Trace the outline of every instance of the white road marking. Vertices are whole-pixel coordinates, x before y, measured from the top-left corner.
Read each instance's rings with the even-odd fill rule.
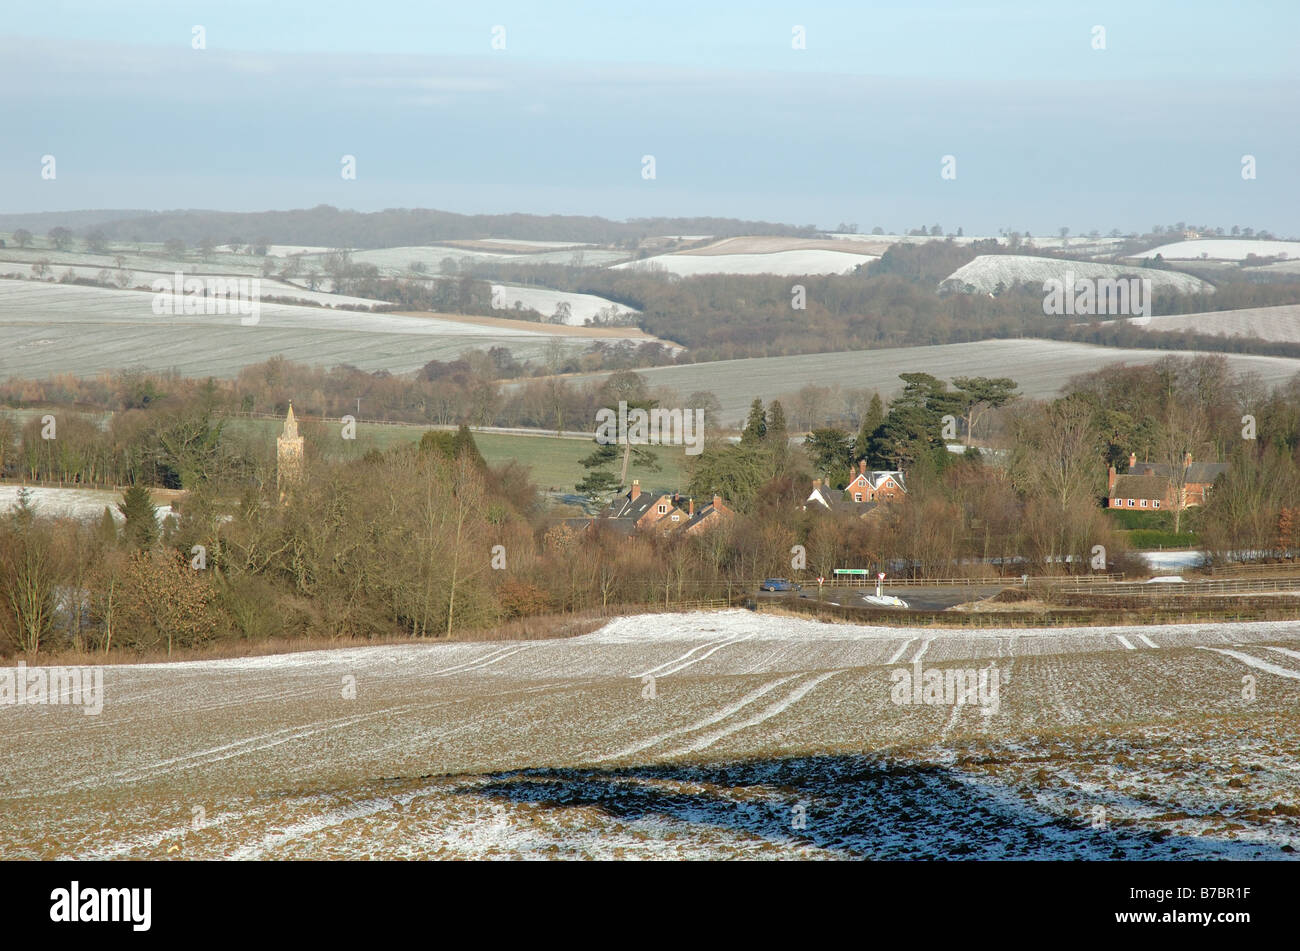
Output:
[[[1150,647],[1158,649],[1159,645],[1152,641],[1147,635],[1143,634],[1138,634],[1137,637],[1139,638]]]
[[[933,639],[926,639],[916,654],[912,659],[911,663],[914,664],[920,661],[927,651]]]
[[[1300,652],[1284,648],[1263,645],[1267,649],[1293,658],[1300,659]]]
[[[1136,650],[1135,646],[1128,640],[1124,637],[1118,634],[1114,635],[1120,643],[1127,649],[1132,650]]]

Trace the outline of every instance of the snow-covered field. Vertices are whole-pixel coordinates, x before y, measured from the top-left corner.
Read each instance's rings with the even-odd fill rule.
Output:
[[[1170,289],[1181,293],[1214,290],[1209,284],[1196,277],[1175,271],[1022,255],[979,255],[974,260],[953,272],[941,284],[961,291],[972,287],[979,292],[995,292],[999,284],[1007,288],[1024,283],[1039,285],[1048,280],[1064,281],[1067,270],[1080,280],[1137,276],[1150,279],[1155,290]]]
[[[450,318],[363,313],[318,307],[262,303],[259,322],[245,327],[239,315],[158,316],[152,312],[153,293],[16,280],[0,280],[0,374],[36,376],[65,372],[87,374],[144,365],[156,370],[174,368],[186,375],[232,376],[242,367],[281,354],[294,361],[327,366],[348,363],[367,370],[384,369],[397,373],[414,371],[432,359],[451,359],[470,348],[507,347],[520,359],[542,359],[553,334],[540,324],[534,329]],[[590,342],[578,332],[569,331],[562,344],[579,349]],[[644,337],[633,328],[627,332],[630,337]]]
[[[971,373],[973,367],[988,376],[1005,376],[1016,380],[1023,394],[1037,399],[1055,396],[1070,377],[1114,363],[1149,364],[1169,356],[1167,350],[1112,348],[1062,341],[1015,339],[931,346],[729,360],[638,370],[651,385],[668,386],[682,393],[709,389],[719,398],[724,422],[742,421],[752,400],[758,396],[766,402],[795,392],[805,385],[875,389],[885,398],[901,390],[900,372],[927,372],[944,379]],[[1253,371],[1268,385],[1287,381],[1300,372],[1300,359],[1226,354],[1225,358],[1235,373]],[[603,379],[609,374],[574,374],[573,382]]]
[[[1152,318],[1143,325],[1144,330],[1156,332],[1189,331],[1200,334],[1253,337],[1265,340],[1285,342],[1300,342],[1300,305],[1281,305],[1271,307],[1249,308],[1226,311],[1163,316]]]
[[[1182,241],[1165,245],[1143,252],[1141,257],[1154,258],[1157,254],[1168,260],[1195,260],[1204,257],[1211,260],[1241,261],[1251,254],[1261,257],[1284,255],[1291,257],[1300,257],[1300,241],[1289,241],[1215,238]]]
[[[1058,249],[1067,248],[1085,255],[1104,254],[1112,252],[1127,239],[1120,237],[1100,237],[1075,236],[1064,238],[1057,236],[1022,237],[1024,249]],[[1000,235],[967,235],[950,237],[946,235],[915,235],[844,233],[831,233],[830,238],[838,240],[881,242],[888,244],[920,244],[951,241],[959,245],[967,245],[975,242],[992,240],[1004,246],[1008,244],[1008,237]]]
[[[197,270],[188,265],[182,272],[186,277],[240,279],[258,279],[262,297],[283,299],[332,307],[340,306],[369,308],[391,306],[386,301],[312,290],[275,278],[265,278],[228,271],[220,272]],[[56,284],[70,271],[78,279],[99,280],[103,267],[58,264],[51,266],[50,274],[39,283]],[[150,288],[154,280],[162,278],[172,280],[175,271],[147,271],[126,268],[129,279],[128,289]],[[17,280],[35,280],[29,266],[0,260],[0,279],[13,274]],[[109,280],[113,281],[118,271],[109,265]]]
[[[278,257],[288,257],[307,254],[327,254],[331,249],[327,247],[295,245],[269,245],[267,249],[268,255]]]
[[[108,490],[36,486],[27,488],[30,500],[38,515],[61,518],[70,518],[86,521],[99,519],[107,506],[116,520],[121,523],[126,520],[116,506],[122,499],[122,494]],[[22,486],[6,484],[0,486],[0,513],[8,512],[17,502]],[[157,504],[159,520],[164,520],[172,514],[172,508],[168,503]]]
[[[497,245],[508,247],[515,247],[536,248],[541,250],[586,247],[592,246],[579,242],[552,241],[508,238],[487,238],[485,239],[478,239],[477,244]]]
[[[613,269],[660,270],[681,276],[708,274],[774,274],[778,275],[845,274],[852,272],[855,267],[877,260],[877,256],[824,249],[805,249],[764,253],[708,254],[674,253],[657,255],[634,261],[613,265]]]
[[[1300,720],[1300,622],[1047,630],[965,630],[877,628],[727,611],[623,618],[583,637],[557,640],[366,647],[234,660],[104,667],[102,714],[87,717],[78,706],[0,706],[0,854],[7,858],[716,857],[785,858],[1289,858],[1300,844]],[[994,685],[975,703],[928,702],[895,682],[916,671],[980,671]],[[1250,700],[1243,696],[1243,677],[1255,678]]]
[[[375,265],[384,276],[409,277],[416,273],[411,270],[412,262],[419,262],[423,267],[423,274],[437,276],[443,273],[443,261],[450,258],[457,267],[483,262],[498,262],[540,264],[569,264],[579,257],[586,266],[598,266],[624,259],[626,254],[598,248],[572,248],[567,246],[561,249],[523,253],[465,248],[446,245],[385,248],[353,251],[351,258],[354,263],[367,263]],[[301,258],[303,268],[322,267],[323,255],[303,254]]]
[[[534,309],[548,319],[554,315],[559,304],[564,301],[570,305],[570,317],[565,323],[571,326],[583,326],[585,321],[612,309],[625,316],[639,314],[639,310],[621,305],[602,297],[594,295],[560,291],[539,287],[527,287],[493,284],[494,290],[500,288],[506,309],[512,309],[517,301],[522,307]]]

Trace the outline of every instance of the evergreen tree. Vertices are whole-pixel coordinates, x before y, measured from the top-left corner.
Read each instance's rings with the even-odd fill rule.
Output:
[[[752,402],[747,421],[741,436],[741,445],[752,445],[762,441],[766,435],[768,427],[766,415],[761,398],[755,398]]]
[[[843,478],[851,467],[854,442],[850,435],[834,428],[820,428],[812,431],[805,438],[805,450],[816,471],[825,474],[831,481],[847,481]]]
[[[96,531],[97,541],[106,547],[116,546],[118,539],[118,535],[116,523],[109,505],[105,507]]]
[[[620,466],[624,452],[631,449],[630,463],[635,463],[638,468],[651,472],[658,472],[661,468],[657,458],[647,447],[622,445],[611,443],[598,443],[595,451],[578,462],[589,472],[574,488],[578,493],[594,499],[605,499],[621,488],[620,479],[614,470]]]
[[[133,485],[127,489],[118,507],[126,520],[122,535],[138,548],[143,549],[151,547],[158,538],[159,530],[157,508],[153,502],[147,489],[138,485]]]
[[[874,469],[878,460],[873,457],[873,441],[878,435],[884,420],[883,404],[877,392],[870,401],[867,412],[863,418],[854,446],[854,453],[855,459],[867,458]]]
[[[764,439],[774,444],[776,449],[784,449],[788,440],[787,423],[783,408],[779,400],[773,400],[769,411],[766,432]]]
[[[463,454],[469,456],[471,462],[478,471],[483,472],[487,471],[487,463],[478,448],[471,432],[466,424],[462,423],[459,427],[451,443],[452,458],[457,459]]]
[[[430,430],[424,433],[419,443],[418,450],[420,454],[436,453],[448,459],[453,459],[455,454],[454,445],[455,434],[446,431]]]

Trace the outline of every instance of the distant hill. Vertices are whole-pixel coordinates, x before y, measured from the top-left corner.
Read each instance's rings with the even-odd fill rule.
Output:
[[[147,210],[80,210],[65,212],[46,212],[15,214],[0,214],[0,232],[11,232],[24,227],[34,234],[43,235],[51,228],[61,226],[76,230],[88,229],[98,225],[130,218],[136,218],[152,214]]]
[[[452,239],[503,238],[615,245],[657,235],[704,234],[720,237],[751,234],[809,236],[817,233],[814,227],[710,217],[633,219],[624,222],[589,216],[543,216],[523,214],[465,215],[429,209],[394,209],[365,213],[321,205],[311,209],[244,213],[201,210],[145,211],[87,211],[0,216],[0,230],[11,231],[20,227],[42,234],[58,224],[80,232],[98,226],[112,240],[155,242],[177,237],[192,245],[207,236],[221,243],[234,236],[248,242],[265,239],[274,244],[364,248],[425,245]]]

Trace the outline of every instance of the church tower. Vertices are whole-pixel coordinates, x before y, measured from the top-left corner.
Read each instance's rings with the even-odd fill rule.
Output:
[[[282,501],[288,488],[302,481],[304,465],[304,439],[299,434],[291,400],[281,435],[277,439],[277,489]]]

